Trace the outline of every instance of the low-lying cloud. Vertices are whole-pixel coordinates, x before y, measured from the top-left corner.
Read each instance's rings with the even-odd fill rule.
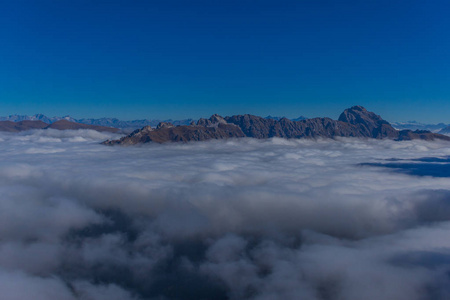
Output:
[[[402,161],[411,169],[414,163],[419,168],[442,169],[450,154],[449,143],[440,142],[343,139],[339,140],[319,140],[249,139],[128,147],[110,147],[99,145],[101,141],[116,136],[87,130],[71,131],[42,130],[16,134],[0,133],[0,289],[5,299],[301,299],[313,300],[342,299],[348,300],[371,299],[413,300],[450,299],[450,178],[429,173],[419,174],[402,170]]]

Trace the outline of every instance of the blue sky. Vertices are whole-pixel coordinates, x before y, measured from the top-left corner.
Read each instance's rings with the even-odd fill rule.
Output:
[[[3,1],[0,5],[0,115],[44,113],[51,116],[69,114],[75,117],[118,117],[122,119],[204,117],[216,113],[228,115],[245,113],[294,117],[301,115],[337,117],[343,109],[356,104],[363,105],[391,121],[416,120],[426,122],[450,122],[450,4],[446,1],[264,1],[216,1],[43,1]]]

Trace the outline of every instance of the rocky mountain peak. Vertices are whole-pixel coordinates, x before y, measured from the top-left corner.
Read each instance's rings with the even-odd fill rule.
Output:
[[[209,120],[204,118],[200,118],[197,122],[196,125],[199,126],[207,126],[209,124]]]
[[[149,132],[155,130],[149,125],[145,126],[140,130],[144,132]]]
[[[227,121],[221,116],[217,114],[213,114],[209,119],[200,118],[197,123],[198,126],[208,126],[206,127],[216,126],[219,124],[227,124]]]
[[[213,123],[218,123],[225,124],[227,123],[225,119],[221,116],[217,114],[215,114],[211,116],[209,120]]]
[[[171,128],[175,126],[172,123],[168,122],[161,122],[157,125],[156,129],[167,128]]]
[[[375,113],[367,111],[364,107],[360,106],[353,106],[353,107],[346,109],[340,116],[338,120],[344,122],[349,123],[354,125],[363,123],[366,124],[370,124],[377,125],[380,121],[384,121],[380,116],[375,114]]]

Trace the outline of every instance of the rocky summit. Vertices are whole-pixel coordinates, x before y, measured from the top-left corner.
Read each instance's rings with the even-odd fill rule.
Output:
[[[171,142],[178,142],[201,141],[213,139],[220,139],[248,137],[262,139],[274,137],[289,138],[322,138],[351,137],[402,140],[420,139],[429,140],[437,139],[450,141],[450,137],[426,131],[397,130],[375,113],[367,111],[363,106],[354,106],[344,111],[336,121],[329,118],[317,118],[295,121],[284,118],[278,120],[265,118],[247,114],[228,117],[222,117],[216,114],[207,119],[201,119],[191,125],[175,126],[169,123],[161,123],[154,129],[148,126],[135,131],[129,135],[117,140],[102,142],[106,145],[129,145],[152,142],[160,143]]]

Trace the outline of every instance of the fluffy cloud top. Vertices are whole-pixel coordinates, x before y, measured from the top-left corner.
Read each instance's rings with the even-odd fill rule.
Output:
[[[58,131],[49,130],[0,135],[0,291],[10,299],[149,299],[372,299],[413,300],[450,298],[450,177],[404,171],[413,164],[423,168],[444,168],[449,165],[450,148],[448,143],[419,141],[397,142],[385,140],[260,140],[250,139],[129,147],[106,147],[98,143],[114,135],[87,131]]]

